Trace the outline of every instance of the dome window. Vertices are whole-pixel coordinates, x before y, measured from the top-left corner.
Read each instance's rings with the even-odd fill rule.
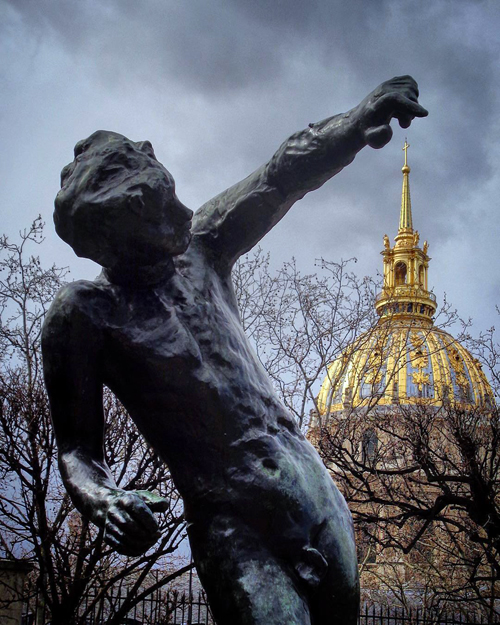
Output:
[[[396,286],[404,285],[407,281],[407,268],[405,263],[400,261],[395,266],[395,282]]]
[[[419,279],[419,285],[422,289],[424,286],[424,267],[421,265],[420,264],[418,273]]]

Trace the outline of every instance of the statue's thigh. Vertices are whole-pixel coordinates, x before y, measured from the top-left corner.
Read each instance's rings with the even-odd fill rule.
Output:
[[[306,599],[298,591],[293,579],[293,575],[286,565],[275,558],[264,545],[261,538],[247,527],[239,525],[233,526],[229,518],[215,520],[202,531],[194,526],[190,528],[190,537],[193,554],[200,578],[207,594],[217,625],[311,625],[309,609]]]

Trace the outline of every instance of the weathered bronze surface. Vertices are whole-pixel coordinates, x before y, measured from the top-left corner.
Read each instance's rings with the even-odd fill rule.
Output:
[[[163,501],[143,491],[126,492],[117,488],[104,459],[102,389],[104,383],[120,398],[145,437],[164,459],[184,500],[189,536],[195,563],[219,625],[257,624],[268,625],[355,623],[358,606],[358,575],[351,515],[319,457],[280,402],[243,333],[231,282],[231,266],[277,223],[295,202],[340,171],[363,146],[382,147],[391,139],[390,120],[396,117],[403,127],[428,113],[417,103],[418,87],[411,77],[398,77],[384,83],[351,111],[314,124],[290,137],[267,163],[247,178],[209,201],[194,214],[177,199],[173,177],[156,159],[150,142],[133,142],[116,133],[99,131],[75,146],[75,161],[63,169],[54,216],[57,232],[78,254],[100,263],[104,270],[94,282],[80,281],[67,285],[56,297],[44,325],[43,345],[45,376],[59,448],[60,470],[76,507],[106,532],[106,541],[122,554],[143,554],[158,538],[154,511],[162,509]]]

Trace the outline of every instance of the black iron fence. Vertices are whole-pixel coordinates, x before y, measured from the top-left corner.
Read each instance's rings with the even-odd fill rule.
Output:
[[[80,624],[86,625],[215,625],[205,594],[201,592],[195,596],[190,596],[173,591],[158,591],[137,604],[125,614],[119,614],[126,595],[126,590],[120,590],[110,596],[100,598],[95,590],[89,590],[79,608]],[[359,625],[486,625],[492,623],[500,623],[500,618],[465,612],[449,613],[436,610],[408,609],[364,604],[360,610]],[[24,601],[20,625],[51,625],[51,616],[35,595]]]
[[[194,596],[188,596],[175,591],[156,591],[135,605],[124,613],[123,607],[127,597],[126,589],[120,589],[100,597],[97,590],[89,589],[86,593],[78,609],[78,622],[84,625],[215,625],[205,594],[201,592]],[[24,601],[20,625],[51,625],[52,619],[49,609],[44,606],[37,595],[33,595],[28,599]]]
[[[460,612],[452,613],[443,611],[438,609],[430,610],[425,610],[418,608],[409,608],[407,609],[370,604],[366,604],[361,607],[359,621],[359,625],[487,625],[495,623],[500,623],[500,618],[490,617],[472,612]]]

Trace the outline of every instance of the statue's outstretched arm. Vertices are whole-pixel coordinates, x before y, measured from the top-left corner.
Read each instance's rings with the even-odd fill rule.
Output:
[[[386,81],[366,97],[359,105],[348,112],[310,125],[304,130],[297,132],[284,142],[268,163],[244,180],[231,187],[202,206],[195,216],[193,232],[204,237],[206,243],[214,249],[222,260],[232,265],[239,256],[247,252],[282,218],[293,204],[308,192],[319,187],[352,161],[357,153],[367,144],[375,148],[383,147],[393,135],[390,126],[391,118],[397,118],[402,127],[408,127],[414,118],[426,116],[428,112],[418,104],[418,85],[409,75]]]
[[[102,382],[99,376],[99,357],[102,342],[100,332],[74,303],[76,282],[61,291],[55,299],[44,324],[42,344],[45,380],[50,402],[51,414],[57,440],[61,475],[74,504],[86,517],[105,530],[104,537],[107,543],[121,553],[133,556],[145,553],[159,537],[158,526],[152,511],[165,510],[166,501],[144,491],[125,491],[117,486],[104,459],[104,419],[102,401]]]

